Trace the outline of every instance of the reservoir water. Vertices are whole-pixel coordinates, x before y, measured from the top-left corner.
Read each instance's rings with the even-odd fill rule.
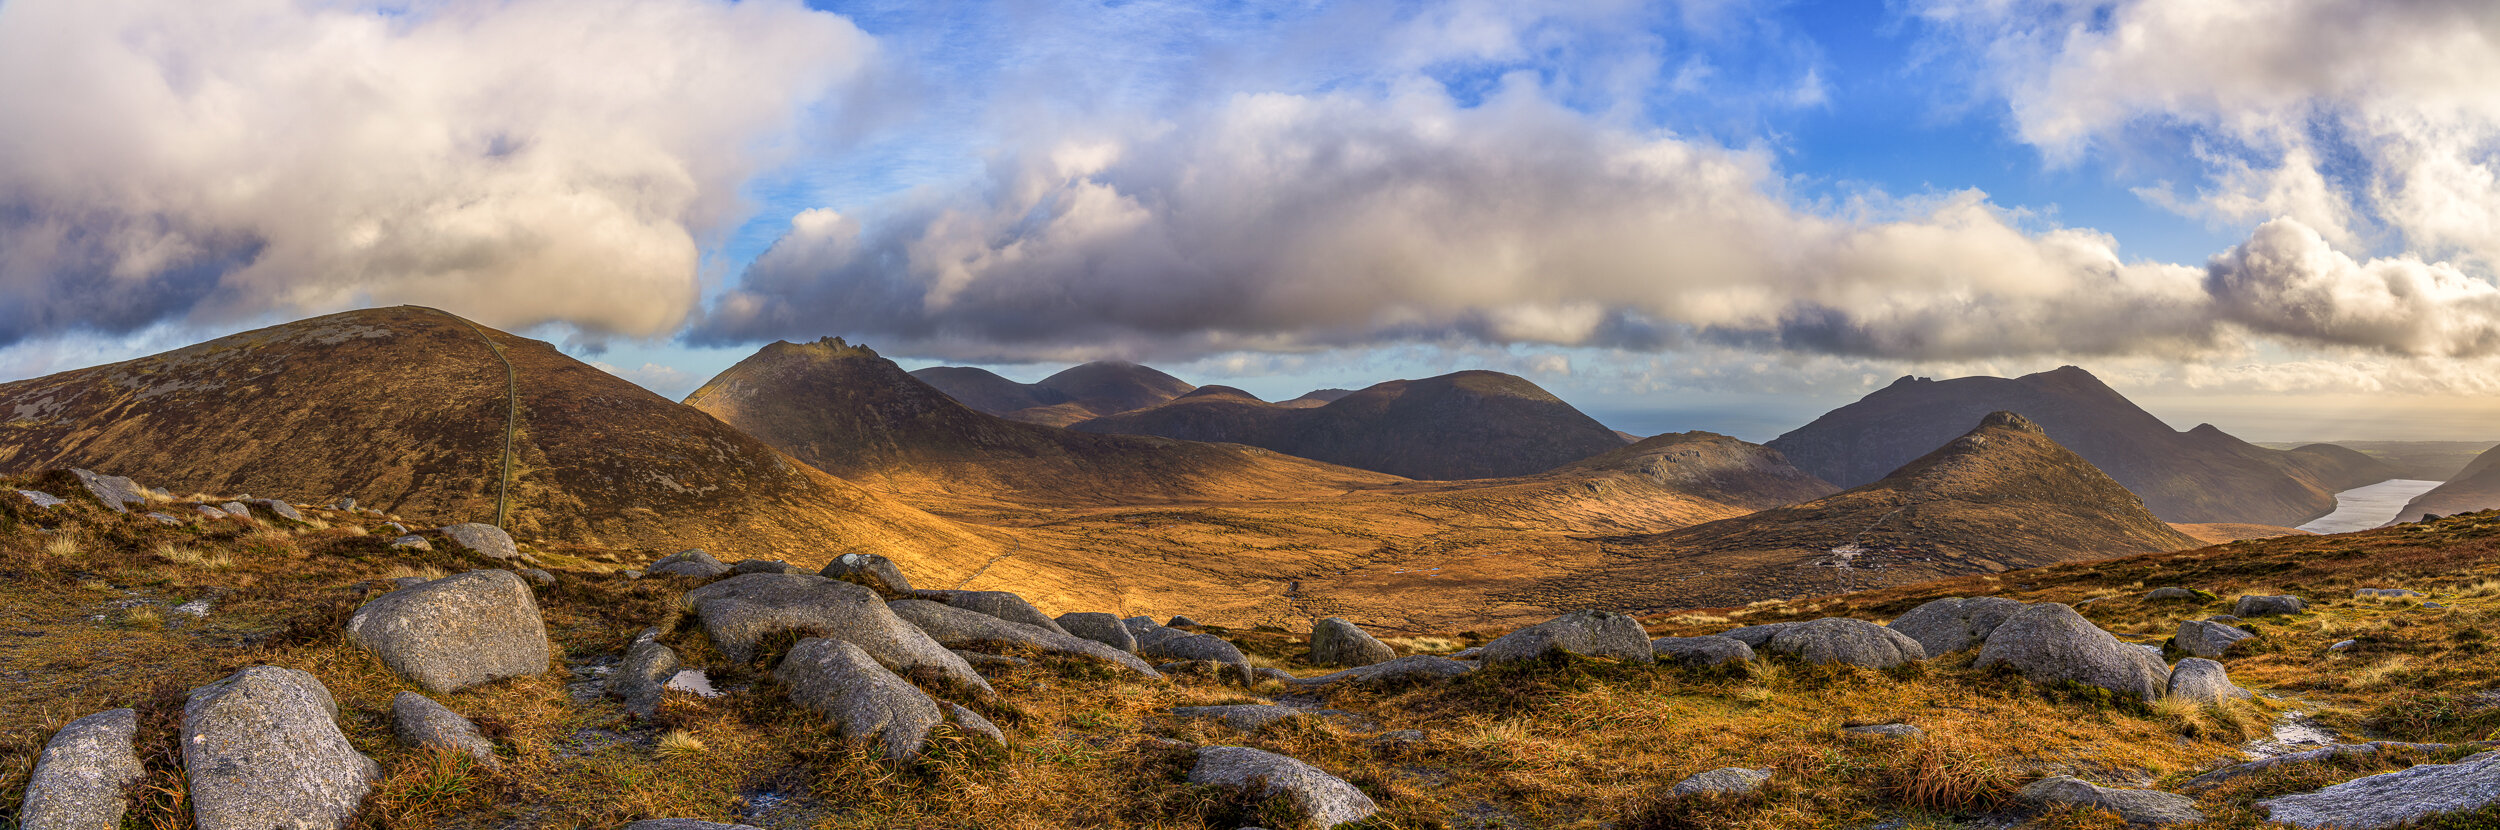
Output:
[[[2392,521],[2412,499],[2442,484],[2438,481],[2395,479],[2338,493],[2336,510],[2331,514],[2302,525],[2298,529],[2323,534],[2343,533],[2374,528]]]

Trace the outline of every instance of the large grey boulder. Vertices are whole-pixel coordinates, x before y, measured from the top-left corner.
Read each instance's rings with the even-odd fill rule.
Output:
[[[493,525],[478,523],[461,523],[442,527],[438,531],[462,548],[490,559],[505,560],[518,558],[519,552],[513,539],[502,529]]]
[[[400,742],[411,747],[430,748],[463,753],[485,766],[500,767],[492,743],[481,734],[474,722],[422,695],[404,690],[393,699],[392,714],[394,735]]]
[[[734,575],[753,573],[778,573],[801,574],[810,573],[806,569],[791,565],[781,560],[747,559],[730,566],[730,573]]]
[[[1825,618],[1799,624],[1779,631],[1766,642],[1765,650],[1793,656],[1816,665],[1836,663],[1881,669],[1924,660],[1928,656],[1918,641],[1901,632],[1861,620],[1846,618]]]
[[[834,723],[837,735],[853,743],[878,743],[889,760],[915,757],[923,751],[930,730],[944,721],[947,711],[928,695],[879,664],[858,646],[841,640],[812,638],[800,641],[776,667],[772,675],[784,686],[792,702],[823,715]]]
[[[1983,645],[1973,667],[1982,669],[2005,664],[2034,682],[2074,681],[2151,701],[2159,698],[2166,689],[2167,677],[2158,657],[2148,656],[2143,649],[2119,641],[2062,603],[2037,603],[2026,606],[1996,627]]]
[[[1290,680],[1291,684],[1301,686],[1321,686],[1348,682],[1360,685],[1409,680],[1429,680],[1453,678],[1476,670],[1481,666],[1477,662],[1430,655],[1411,655],[1386,662],[1305,678]]]
[[[2245,595],[2238,598],[2231,615],[2244,618],[2260,616],[2297,614],[2305,609],[2305,602],[2297,597],[2285,595]]]
[[[1706,794],[1739,795],[1756,792],[1771,779],[1771,770],[1730,767],[1698,773],[1681,780],[1670,788],[1670,795],[1680,797]]]
[[[278,499],[250,499],[249,504],[257,505],[281,518],[298,522],[307,522],[306,517],[291,503]],[[505,537],[506,547],[510,547],[509,538]],[[482,527],[492,527],[481,524]],[[495,532],[501,534],[500,529]],[[508,557],[493,557],[497,558],[510,558]]]
[[[2192,799],[2180,795],[2152,790],[2107,788],[2067,776],[2053,776],[2025,786],[2018,792],[2018,798],[2039,808],[2070,805],[2113,812],[2130,824],[2155,825],[2200,823],[2205,818],[2196,808]]]
[[[384,664],[434,693],[447,693],[505,678],[534,675],[548,670],[550,648],[543,621],[528,585],[508,570],[472,571],[396,590],[366,603],[355,612],[347,626],[351,641],[379,656]]]
[[[939,603],[955,608],[977,612],[1011,622],[1028,625],[1062,634],[1070,633],[1017,594],[1000,591],[936,591],[924,590],[915,592],[915,598]]]
[[[1140,656],[1159,660],[1206,661],[1218,663],[1235,669],[1242,685],[1250,685],[1255,680],[1245,655],[1232,643],[1212,634],[1192,634],[1187,636],[1160,640],[1153,645],[1141,649]]]
[[[632,645],[624,658],[609,674],[605,689],[608,694],[620,699],[628,712],[647,719],[655,714],[664,698],[667,685],[681,669],[680,659],[671,648],[655,641],[643,640]]]
[[[142,762],[134,750],[138,717],[134,709],[123,708],[90,715],[68,723],[47,742],[28,781],[17,826],[23,830],[112,830],[118,828],[130,802],[125,790],[145,775]]]
[[[2253,633],[2228,624],[2195,620],[2181,621],[2174,638],[2174,642],[2180,650],[2200,658],[2220,658],[2233,643],[2255,637]]]
[[[184,709],[181,742],[188,794],[199,830],[333,830],[353,818],[381,774],[378,764],[354,750],[336,723],[337,705],[327,689],[310,673],[266,665],[247,667],[222,680],[191,691]]]
[[[2202,791],[2267,770],[2282,767],[2303,766],[2389,751],[2428,753],[2437,752],[2448,748],[2448,744],[2392,742],[2366,742],[2354,744],[2334,744],[2317,749],[2279,755],[2225,767],[2201,774],[2184,783],[2181,788],[2191,791]]]
[[[914,595],[913,587],[896,564],[886,557],[874,554],[850,553],[833,558],[819,573],[824,577],[853,583],[869,588],[888,600],[910,598]]]
[[[694,610],[712,641],[729,658],[743,663],[754,659],[763,640],[777,633],[792,632],[847,641],[860,647],[881,665],[902,674],[921,667],[990,696],[996,693],[967,663],[912,624],[899,618],[875,592],[858,585],[810,575],[780,574],[751,574],[727,578],[686,592],[683,602]]]
[[[669,574],[707,579],[730,575],[733,569],[700,549],[688,549],[670,555],[655,561],[644,570],[649,574]]]
[[[1590,657],[1605,657],[1637,662],[1651,662],[1654,658],[1647,634],[1636,620],[1627,615],[1599,610],[1581,610],[1512,632],[1487,644],[1480,657],[1486,664],[1533,659],[1552,651],[1563,651]]]
[[[1733,663],[1749,662],[1755,659],[1755,651],[1742,641],[1723,636],[1710,635],[1695,637],[1661,637],[1650,642],[1657,661],[1689,666],[1707,667]]]
[[[1112,664],[1152,678],[1161,676],[1151,665],[1129,652],[1054,629],[1046,629],[1010,621],[976,611],[923,600],[910,599],[891,602],[889,606],[896,616],[925,632],[932,639],[950,649],[981,649],[1002,646],[1022,647],[1036,651],[1080,656]]]
[[[69,471],[77,478],[88,492],[106,507],[117,513],[127,513],[126,504],[145,504],[148,500],[145,490],[137,485],[129,477],[101,475],[84,469],[73,468]]]
[[[1309,644],[1309,659],[1314,665],[1334,667],[1357,667],[1389,661],[1397,656],[1392,648],[1343,618],[1329,617],[1313,623]]]
[[[1123,624],[1131,633],[1137,644],[1137,651],[1141,653],[1146,649],[1161,642],[1195,635],[1195,633],[1187,630],[1166,626],[1144,617],[1136,617],[1123,620]]]
[[[2166,694],[2171,697],[2184,699],[2204,704],[2213,704],[2228,700],[2243,700],[2251,698],[2251,694],[2231,682],[2223,665],[2210,659],[2190,657],[2182,660],[2170,670]]]
[[[2398,771],[2360,778],[2308,793],[2289,795],[2256,802],[2270,820],[2306,828],[2348,828],[2362,830],[2399,826],[2435,816],[2474,810],[2500,803],[2500,751],[2480,753],[2451,764],[2421,765]]]
[[[1739,641],[1756,650],[1763,649],[1776,634],[1789,628],[1803,624],[1802,622],[1781,622],[1745,626],[1723,632],[1718,635]]]
[[[1074,636],[1090,640],[1127,652],[1135,653],[1138,647],[1136,636],[1115,615],[1097,612],[1071,612],[1054,619],[1063,630]]]
[[[1908,636],[1919,643],[1925,654],[1932,658],[1980,645],[1996,627],[2024,606],[2019,601],[1998,597],[1973,598],[1946,598],[1925,603],[1889,623],[1887,627]]]
[[[1191,784],[1224,788],[1265,797],[1286,796],[1313,827],[1328,828],[1367,819],[1377,811],[1377,805],[1359,789],[1314,766],[1286,756],[1247,747],[1219,746],[1200,748],[1188,779]]]

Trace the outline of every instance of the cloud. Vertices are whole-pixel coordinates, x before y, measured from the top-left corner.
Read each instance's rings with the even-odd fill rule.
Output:
[[[2209,267],[2124,260],[2110,236],[2086,229],[2037,228],[1973,191],[1861,202],[1820,213],[1793,207],[1766,155],[1668,135],[1627,130],[1553,102],[1533,80],[1517,79],[1472,107],[1425,81],[1386,94],[1240,95],[1198,117],[1125,138],[1034,142],[999,162],[978,186],[844,213],[805,212],[693,331],[695,342],[721,343],[837,332],[875,339],[902,352],[969,361],[1112,355],[1173,360],[1235,351],[1297,351],[1403,342],[1459,342],[1662,350],[1702,344],[1927,361],[2035,355],[2216,355],[2250,332],[2295,342],[2415,355],[2492,354],[2488,289],[2453,266],[2406,258],[2353,263],[2297,219],[2276,220]]]
[[[2201,0],[2192,3],[2145,0],[1920,0],[1910,10],[1955,49],[1969,53],[1973,77],[2010,103],[2016,135],[2060,161],[2185,135],[2209,173],[2194,199],[2155,197],[2154,202],[2189,214],[2242,224],[2290,215],[2340,245],[2362,245],[2382,227],[2424,255],[2463,258],[2487,269],[2500,262],[2500,181],[2500,95],[2500,9],[2480,0]]]
[[[847,21],[788,0],[444,0],[414,3],[321,3],[284,0],[168,4],[135,0],[13,0],[0,13],[0,160],[0,344],[83,329],[122,333],[164,322],[216,323],[402,302],[441,306],[508,329],[561,320],[592,332],[646,337],[674,332],[697,304],[700,245],[739,217],[739,188],[778,157],[778,144],[864,70],[875,44]]]

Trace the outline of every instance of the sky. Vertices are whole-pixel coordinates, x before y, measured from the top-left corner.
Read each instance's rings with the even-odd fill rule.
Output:
[[[1128,359],[1272,398],[1477,367],[1519,373],[1627,432],[1707,429],[1763,441],[1902,376],[2008,375],[2081,364],[2181,429],[2207,420],[2250,440],[2500,440],[2500,24],[2500,6],[2474,0],[1913,0],[1817,2],[811,2],[791,0],[0,0],[0,381],[120,360],[258,326],[364,306],[421,303],[529,335],[675,399],[769,341],[843,336],[911,366],[980,365],[1029,381],[1084,359]]]

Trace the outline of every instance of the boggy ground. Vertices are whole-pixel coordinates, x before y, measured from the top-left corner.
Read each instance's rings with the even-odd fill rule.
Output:
[[[2485,693],[2500,675],[2487,633],[2500,600],[2500,515],[2482,514],[2358,535],[2256,542],[1745,608],[1690,611],[1651,619],[1653,634],[1713,633],[1737,624],[1840,614],[1882,620],[1937,596],[1990,594],[2078,603],[2093,620],[2135,642],[2161,642],[2178,620],[2221,612],[2238,593],[2296,593],[2317,602],[2307,614],[2249,622],[2262,636],[2225,657],[2234,679],[2274,698],[2234,708],[2147,706],[1971,669],[1969,652],[1890,671],[1813,667],[1775,658],[1733,670],[1705,670],[1564,658],[1493,668],[1451,682],[1305,693],[1272,683],[1248,690],[1201,681],[1147,682],[1055,659],[991,675],[1005,702],[985,708],[1010,735],[1006,748],[947,737],[923,760],[888,764],[840,744],[814,716],[787,706],[762,671],[727,666],[684,621],[676,599],[692,581],[624,576],[631,554],[540,546],[526,554],[561,580],[537,596],[560,656],[548,673],[436,698],[479,722],[498,747],[501,770],[398,746],[390,735],[389,699],[412,686],[342,639],[341,626],[379,577],[436,575],[492,565],[440,545],[430,554],[391,550],[375,516],[309,510],[311,521],[206,522],[174,527],[108,513],[84,497],[47,512],[0,488],[0,688],[0,814],[13,815],[26,776],[49,733],[74,717],[117,706],[139,707],[149,775],[127,827],[188,827],[175,733],[186,690],[257,662],[310,670],[333,690],[348,737],[387,771],[358,827],[614,827],[642,817],[697,817],[779,827],[1230,828],[1289,823],[1281,807],[1186,784],[1191,744],[1247,744],[1301,758],[1361,787],[1382,806],[1369,827],[1800,828],[2003,826],[2016,814],[2010,796],[2024,781],[2062,772],[2109,785],[2165,787],[2243,756],[2239,747],[2286,710],[2306,711],[2349,736],[2447,742],[2493,738],[2500,710]],[[655,718],[637,721],[587,690],[638,630],[658,624],[688,661],[709,665],[722,697],[672,695]],[[2212,827],[2258,828],[2252,801],[2463,751],[2426,757],[2396,755],[2260,774],[2199,797]],[[1172,706],[1269,701],[1349,713],[1292,719],[1250,734],[1166,715]],[[1776,776],[1760,796],[1701,802],[1663,797],[1683,775],[1725,766],[1770,767]],[[1258,662],[1308,676],[1301,634],[1268,628],[1224,631]],[[1455,652],[1498,631],[1393,638],[1401,653]],[[1841,726],[1889,722],[1919,725],[1928,737],[1906,742],[1844,735]],[[2419,589],[2444,606],[2348,600],[2355,586]],[[2211,590],[2214,602],[2148,603],[2134,597],[2166,583]],[[2063,811],[2034,819],[2041,828],[2117,828],[2107,814]],[[72,483],[49,476],[0,482],[70,496]],[[2500,815],[2487,811],[2430,826],[2489,827]],[[1376,740],[1400,728],[1424,732],[1418,743]],[[204,618],[175,609],[206,598]]]

